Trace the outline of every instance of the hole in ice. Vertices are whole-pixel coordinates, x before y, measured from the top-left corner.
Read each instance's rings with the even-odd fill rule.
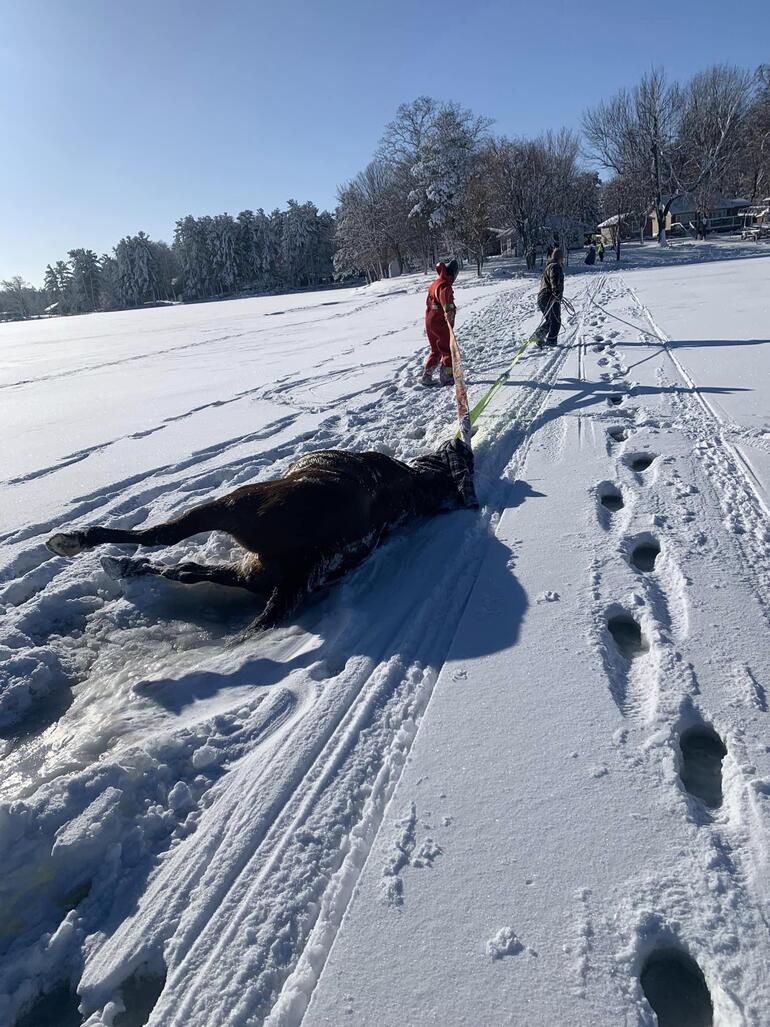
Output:
[[[148,1020],[164,988],[166,979],[165,974],[152,973],[147,967],[143,966],[124,982],[120,989],[125,1011],[117,1015],[113,1022],[114,1027],[144,1027]]]
[[[660,552],[660,546],[656,539],[650,539],[635,546],[630,554],[630,562],[637,569],[646,572],[650,572],[654,570],[656,560]]]
[[[15,1027],[79,1027],[83,1022],[83,1016],[78,1012],[79,1000],[67,984],[61,984],[52,991],[38,999],[29,1012],[15,1022]]]
[[[718,808],[723,802],[722,783],[722,762],[727,753],[724,743],[714,729],[707,725],[699,725],[686,730],[681,736],[679,742],[682,759],[680,774],[682,782],[689,793],[699,799],[709,808]]]
[[[629,457],[629,465],[634,472],[640,473],[646,470],[653,462],[656,458],[654,454],[642,453],[638,454],[634,454]]]
[[[63,898],[61,903],[63,908],[68,911],[74,909],[83,901],[87,898],[91,891],[93,882],[88,880],[71,889]]]
[[[621,654],[628,660],[632,660],[649,650],[649,644],[642,634],[640,626],[629,614],[619,614],[608,618],[607,627]]]
[[[619,443],[625,441],[628,437],[628,432],[626,428],[622,426],[613,426],[607,430],[607,435],[614,441]]]
[[[605,486],[600,494],[600,503],[608,510],[612,512],[616,512],[623,508],[624,502],[620,491],[612,486]]]
[[[663,949],[652,953],[645,963],[640,976],[641,987],[657,1018],[658,1027],[710,1027],[713,1023],[713,1010],[710,995],[701,969],[689,955],[677,949]]]
[[[70,685],[61,685],[46,696],[40,698],[34,707],[11,725],[0,728],[0,739],[22,742],[41,734],[65,714],[74,701],[74,695]]]

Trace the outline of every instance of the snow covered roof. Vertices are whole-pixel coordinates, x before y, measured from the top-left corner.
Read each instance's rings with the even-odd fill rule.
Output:
[[[59,301],[57,301],[44,308],[44,313],[51,313],[57,310],[59,306]]]
[[[717,194],[709,200],[708,205],[709,209],[736,209],[749,206],[751,201],[741,198],[727,198]],[[694,197],[687,194],[682,194],[675,197],[670,206],[670,212],[672,215],[698,210],[698,204]],[[664,198],[664,203],[667,202],[668,198]]]
[[[626,218],[629,217],[630,212],[616,215],[609,218],[597,225],[599,229],[611,227],[619,223]]]

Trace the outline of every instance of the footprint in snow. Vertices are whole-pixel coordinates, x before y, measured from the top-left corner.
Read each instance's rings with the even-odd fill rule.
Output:
[[[722,805],[723,798],[722,783],[722,762],[727,753],[726,746],[715,730],[707,724],[699,724],[684,731],[679,740],[679,747],[681,755],[680,777],[685,788],[689,793],[702,801],[707,808],[716,809]]]
[[[656,454],[646,453],[632,453],[626,455],[624,459],[628,466],[636,473],[640,474],[649,468],[656,458]]]
[[[599,500],[602,507],[612,513],[618,512],[624,507],[624,503],[622,495],[619,489],[611,484],[608,483],[600,487],[599,496]]]
[[[635,569],[645,572],[651,572],[654,570],[656,561],[660,553],[660,544],[654,536],[649,537],[635,545],[629,555],[629,561]]]
[[[654,950],[644,964],[640,977],[640,983],[646,998],[656,1015],[658,1027],[713,1027],[713,1007],[703,973],[694,959],[682,950],[674,948]]]
[[[619,651],[629,662],[649,651],[649,641],[645,638],[637,621],[629,614],[617,614],[608,618],[607,623],[608,630]]]

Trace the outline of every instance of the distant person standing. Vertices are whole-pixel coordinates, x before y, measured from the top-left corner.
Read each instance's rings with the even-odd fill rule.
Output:
[[[593,242],[591,242],[588,247],[587,253],[585,259],[585,264],[591,266],[595,264],[596,254],[596,248]]]
[[[452,258],[447,265],[441,262],[436,266],[437,277],[429,287],[426,302],[425,327],[431,351],[424,366],[421,384],[427,386],[433,385],[433,371],[439,365],[439,385],[452,385],[454,381],[451,358],[449,325],[454,326],[456,310],[454,301],[453,284],[458,272],[458,261]]]
[[[564,288],[564,274],[562,264],[563,257],[560,247],[555,247],[541,277],[537,302],[544,319],[544,324],[535,335],[538,345],[547,344],[556,346],[561,324],[561,304]]]
[[[603,263],[605,248],[604,244],[602,239],[599,239],[597,246],[597,253],[600,263]]]

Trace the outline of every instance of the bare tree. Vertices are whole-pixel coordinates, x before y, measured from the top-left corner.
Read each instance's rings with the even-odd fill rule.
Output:
[[[584,172],[578,165],[578,140],[574,134],[565,130],[555,134],[548,132],[534,139],[507,140],[503,138],[493,141],[490,160],[494,186],[496,217],[515,229],[522,243],[525,253],[531,256],[537,245],[568,222],[589,213],[585,207],[591,207],[595,216],[597,204],[590,196],[596,191],[596,175]]]
[[[746,114],[743,135],[743,147],[741,156],[740,179],[740,187],[751,200],[761,199],[770,193],[770,64],[759,67],[755,75],[755,92]]]
[[[608,101],[603,101],[583,115],[583,129],[592,157],[604,168],[627,180],[635,180],[655,211],[659,228],[658,238],[661,245],[666,245],[666,217],[675,195],[672,159],[675,150],[681,105],[681,95],[677,86],[668,84],[662,69],[654,69],[630,92],[622,90]]]
[[[648,204],[646,193],[640,190],[639,179],[614,176],[601,187],[601,205],[605,220],[614,219],[613,234],[616,261],[620,261],[621,253],[622,223],[627,218],[630,224],[635,218],[639,219],[640,239],[643,235]]]
[[[683,90],[679,132],[673,170],[680,191],[690,193],[696,201],[696,225],[698,237],[703,237],[707,210],[715,195],[737,181],[737,165],[741,154],[744,125],[752,89],[752,76],[746,71],[725,65],[716,65],[693,77]]]

